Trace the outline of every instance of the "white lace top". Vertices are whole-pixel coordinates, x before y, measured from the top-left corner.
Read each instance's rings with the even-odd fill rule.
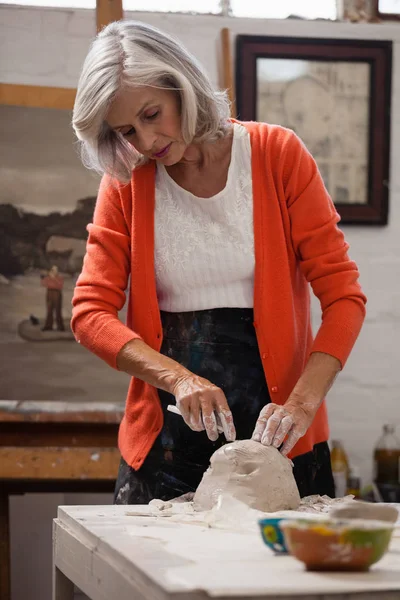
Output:
[[[210,198],[199,198],[179,186],[168,174],[164,166],[157,163],[156,182],[155,231],[155,263],[157,292],[160,310],[176,312],[226,307],[253,308],[254,268],[253,204],[251,170],[251,150],[249,134],[243,126],[235,123],[231,157],[226,186],[222,191]]]

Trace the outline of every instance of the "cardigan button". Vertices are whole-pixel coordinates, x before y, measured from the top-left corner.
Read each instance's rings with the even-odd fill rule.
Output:
[[[278,388],[277,386],[273,386],[271,389],[272,392],[274,393],[278,392]]]

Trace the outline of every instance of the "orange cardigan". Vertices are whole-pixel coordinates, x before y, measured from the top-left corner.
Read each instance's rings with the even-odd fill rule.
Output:
[[[337,357],[343,366],[357,338],[365,316],[365,298],[359,286],[357,266],[347,256],[348,245],[337,225],[339,218],[311,155],[293,132],[278,126],[252,122],[243,124],[251,135],[255,256],[254,323],[264,370],[272,401],[281,404],[285,402],[303,371],[310,353],[315,350]],[[117,354],[128,341],[139,337],[159,352],[162,341],[162,327],[157,299],[154,266],[155,163],[151,161],[133,172],[130,184],[124,185],[103,176],[92,223],[88,227],[89,235],[82,273],[78,279],[73,300],[72,328],[78,341],[115,368]],[[132,378],[128,393],[125,412],[119,431],[119,448],[126,462],[137,470],[141,466],[163,425],[163,417],[157,389],[138,379]],[[310,451],[314,445],[329,438],[326,407],[323,401],[311,426],[292,451],[291,457]],[[309,283],[320,301],[322,312],[322,323],[314,341],[311,333]],[[127,326],[119,321],[118,312],[124,304],[130,274]]]

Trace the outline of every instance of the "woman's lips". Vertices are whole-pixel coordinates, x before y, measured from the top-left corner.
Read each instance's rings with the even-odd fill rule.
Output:
[[[153,156],[156,158],[161,158],[165,156],[168,152],[172,143],[171,143],[165,147],[160,151],[158,153],[154,153]]]

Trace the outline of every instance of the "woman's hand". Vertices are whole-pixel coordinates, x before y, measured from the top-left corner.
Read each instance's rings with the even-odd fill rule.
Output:
[[[311,424],[318,409],[320,402],[302,400],[289,400],[282,406],[272,403],[265,406],[261,411],[252,436],[252,439],[268,446],[271,445],[278,449],[284,442],[281,452],[285,456],[290,452],[300,438],[304,435]]]
[[[140,339],[133,339],[123,346],[117,357],[117,366],[119,370],[123,371],[175,396],[177,405],[187,425],[194,431],[201,431],[205,429],[210,440],[214,441],[218,439],[217,421],[222,427],[227,441],[233,441],[237,438],[232,415],[223,391],[209,381],[194,374],[172,359],[157,352]]]
[[[217,420],[222,427],[227,441],[235,441],[236,433],[231,412],[224,394],[222,390],[207,380],[194,374],[172,359],[157,352],[140,339],[134,339],[123,346],[117,357],[117,366],[119,370],[123,371],[175,396],[177,405],[187,425],[195,431],[201,431],[205,429],[210,440],[214,441],[218,439]]]
[[[295,445],[300,438],[304,435],[311,424],[317,411],[341,369],[341,365],[338,359],[325,353],[316,352],[311,354],[304,371],[288,399],[283,406],[272,403],[265,406],[261,411],[253,433],[252,439],[266,445],[272,445],[278,449],[284,441],[281,453],[286,456]]]
[[[234,441],[236,438],[236,433],[232,415],[225,396],[222,390],[207,380],[191,373],[188,373],[177,380],[171,392],[175,395],[177,405],[186,424],[194,431],[202,431],[205,429],[210,440],[215,441],[218,439],[218,433],[217,424],[219,420],[223,430],[227,441]]]

